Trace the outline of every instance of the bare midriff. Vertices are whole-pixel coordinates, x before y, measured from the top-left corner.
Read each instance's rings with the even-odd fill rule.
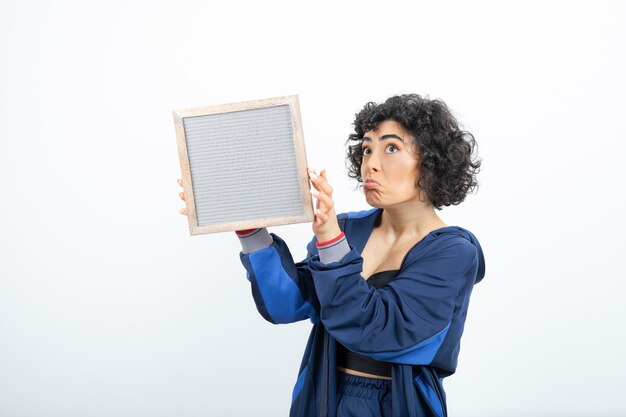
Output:
[[[339,371],[347,374],[352,375],[370,378],[380,379],[391,380],[392,378],[384,376],[375,375],[358,371],[353,370],[337,366],[337,370]]]

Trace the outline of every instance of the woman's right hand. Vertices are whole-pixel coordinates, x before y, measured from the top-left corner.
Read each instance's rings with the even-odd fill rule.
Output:
[[[186,208],[181,208],[179,211],[180,214],[184,215],[188,215],[188,209]],[[179,192],[179,196],[181,199],[181,200],[185,201],[185,196],[184,192]],[[178,184],[182,189],[183,185],[182,180],[180,177],[177,181]]]
[[[318,176],[314,170],[309,168],[308,170],[310,181],[317,191],[312,193],[313,197],[317,199],[317,207],[315,211],[314,221],[312,227],[315,234],[319,242],[325,242],[339,236],[342,232],[340,228],[334,206],[334,202],[332,198],[333,188],[329,183],[324,169]]]

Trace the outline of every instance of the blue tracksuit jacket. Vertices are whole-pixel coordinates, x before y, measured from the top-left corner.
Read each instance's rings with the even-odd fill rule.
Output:
[[[485,261],[480,244],[472,233],[458,226],[450,226],[434,230],[410,249],[403,261],[398,275],[382,288],[377,289],[368,285],[361,275],[363,259],[360,255],[383,209],[374,209],[338,214],[339,224],[346,237],[345,254],[339,261],[327,263],[321,261],[315,236],[308,245],[306,259],[295,264],[286,243],[278,236],[263,229],[242,241],[244,249],[240,254],[258,311],[267,320],[273,323],[287,323],[308,319],[314,324],[308,340],[292,396],[290,417],[335,417],[337,380],[336,361],[336,341],[355,352],[392,364],[392,404],[394,417],[447,416],[443,378],[455,372],[463,329],[473,285],[481,280],[485,273]]]

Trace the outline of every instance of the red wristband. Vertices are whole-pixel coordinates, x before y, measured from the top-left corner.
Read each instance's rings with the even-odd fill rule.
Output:
[[[324,246],[335,242],[339,240],[345,236],[345,235],[342,231],[339,235],[333,239],[323,242],[316,242],[316,247]]]
[[[245,235],[250,233],[258,229],[247,229],[245,230],[238,230],[234,232],[238,235]]]

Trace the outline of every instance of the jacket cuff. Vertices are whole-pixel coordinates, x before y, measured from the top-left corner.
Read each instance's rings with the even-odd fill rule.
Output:
[[[324,264],[327,264],[341,261],[348,252],[350,252],[350,247],[345,236],[343,232],[338,239],[334,239],[325,244],[316,244],[318,250],[320,262]]]
[[[273,242],[273,239],[269,233],[266,227],[261,228],[246,230],[244,234],[240,231],[236,232],[242,246],[242,252],[246,254],[260,250],[270,246]]]

